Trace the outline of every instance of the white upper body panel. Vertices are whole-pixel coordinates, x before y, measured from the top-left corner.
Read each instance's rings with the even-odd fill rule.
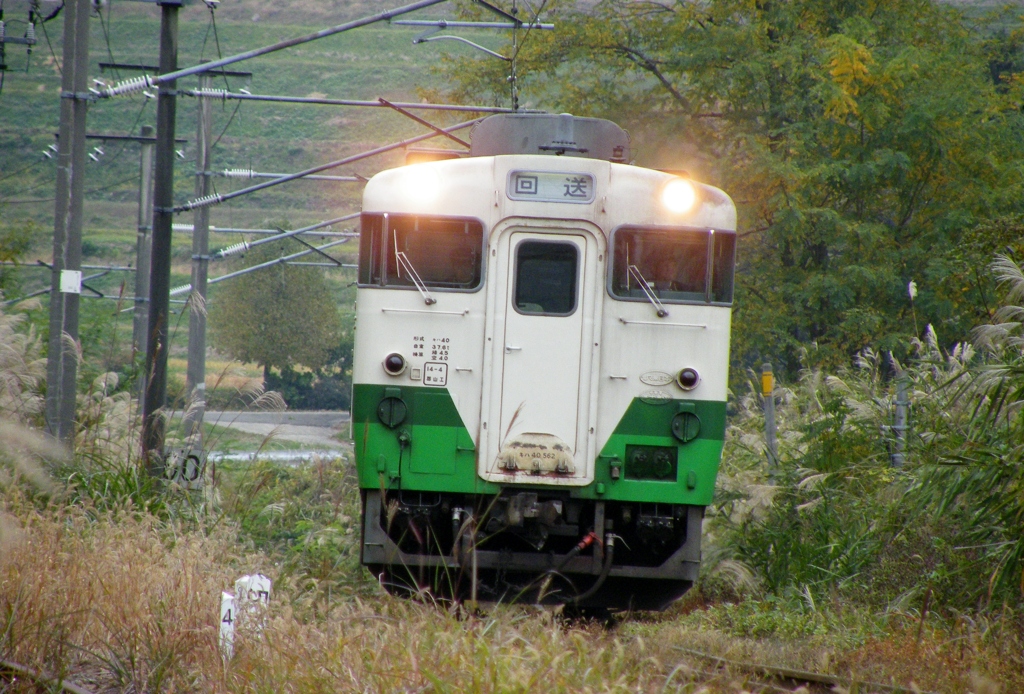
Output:
[[[447,388],[479,451],[478,473],[487,480],[514,481],[496,469],[495,461],[504,433],[501,388],[503,336],[505,330],[509,269],[498,256],[508,257],[511,236],[584,234],[587,240],[586,314],[582,316],[585,353],[580,354],[578,435],[572,443],[586,460],[577,460],[577,473],[559,480],[516,475],[515,482],[582,485],[593,481],[593,462],[633,398],[685,398],[721,401],[726,399],[730,318],[729,307],[702,303],[666,304],[668,315],[661,318],[649,300],[617,300],[608,295],[608,246],[613,232],[622,225],[735,232],[736,212],[731,200],[721,190],[694,182],[698,200],[687,213],[673,214],[661,203],[661,191],[674,175],[601,160],[537,155],[506,155],[459,159],[407,166],[378,173],[366,185],[362,212],[471,218],[483,223],[485,244],[482,287],[474,291],[430,289],[437,303],[429,305],[415,288],[359,287],[353,381],[386,385],[430,385]],[[686,366],[696,369],[702,378],[694,390],[684,391],[664,376],[673,376]],[[387,376],[380,362],[390,351],[405,355],[410,367],[400,376]],[[444,355],[444,380],[424,381],[425,365],[438,362]],[[550,200],[559,194],[558,184],[578,197],[565,202]],[[529,200],[531,186],[550,199],[542,201]],[[440,367],[430,367],[439,379]]]

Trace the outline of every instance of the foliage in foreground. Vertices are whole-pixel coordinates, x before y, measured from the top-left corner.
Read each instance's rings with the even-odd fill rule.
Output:
[[[744,661],[833,673],[862,680],[915,682],[926,690],[966,693],[980,673],[1011,688],[1024,685],[1020,664],[997,654],[1019,652],[1017,619],[1012,613],[999,622],[926,622],[919,636],[913,615],[873,616],[858,610],[838,611],[770,601],[717,606],[706,612],[691,602],[666,615],[629,619],[612,632],[590,623],[561,623],[549,613],[528,608],[495,607],[475,616],[443,606],[391,598],[375,587],[359,593],[339,594],[316,609],[297,582],[277,572],[278,554],[247,552],[243,539],[229,526],[209,532],[187,531],[179,524],[130,510],[102,511],[85,507],[38,507],[8,491],[3,501],[11,519],[0,538],[0,658],[46,671],[99,691],[527,691],[589,692],[650,690],[737,692],[761,679],[747,668],[714,666],[691,649]],[[265,636],[241,632],[233,661],[223,663],[217,649],[219,597],[239,573],[261,570],[276,579]],[[947,668],[932,667],[940,659]]]
[[[866,350],[853,366],[829,376],[819,368],[806,368],[796,385],[779,390],[780,464],[775,468],[764,465],[760,396],[742,397],[732,421],[719,500],[711,526],[714,550],[735,575],[734,562],[755,575],[761,588],[777,595],[800,595],[813,602],[842,596],[889,609],[941,609],[948,614],[1017,604],[1024,589],[1024,506],[1019,491],[1024,485],[1024,340],[1021,336],[1024,271],[1006,256],[994,263],[993,272],[1006,291],[1006,304],[996,314],[996,321],[977,330],[979,349],[963,343],[947,354],[929,328],[925,341],[915,343],[916,355],[904,365]],[[892,417],[898,380],[906,384],[912,411],[907,464],[895,468],[890,461],[896,442]]]
[[[1022,341],[1020,335],[1024,273],[1006,258],[995,268],[1008,293],[996,323],[978,332],[979,352],[967,345],[945,354],[931,333],[907,364],[897,364],[914,406],[908,466],[890,467],[893,383],[887,358],[865,351],[854,367],[831,374],[809,367],[795,386],[780,393],[781,464],[767,476],[761,452],[759,405],[751,395],[739,401],[731,421],[722,496],[708,527],[709,582],[666,615],[630,617],[613,633],[590,624],[562,624],[545,611],[501,606],[474,616],[457,607],[392,600],[358,565],[358,492],[346,460],[321,460],[302,468],[221,465],[206,494],[162,488],[140,473],[129,397],[117,394],[112,374],[95,380],[79,405],[85,420],[76,461],[37,462],[46,451],[26,448],[0,470],[0,657],[105,691],[376,690],[506,691],[536,688],[541,681],[552,691],[665,689],[719,691],[757,690],[755,662],[952,692],[1024,689],[1023,618],[1012,606],[1019,595],[1021,515]],[[269,623],[263,639],[242,633],[234,660],[225,665],[217,651],[219,595],[239,574],[263,571],[276,581]],[[38,342],[16,319],[0,314],[7,349],[0,370],[6,414],[22,441],[40,408]],[[693,649],[748,664],[724,664],[693,653]]]

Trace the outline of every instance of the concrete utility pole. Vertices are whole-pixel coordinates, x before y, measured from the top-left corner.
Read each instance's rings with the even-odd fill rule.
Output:
[[[163,452],[165,427],[163,419],[166,394],[171,245],[174,198],[173,184],[176,101],[176,80],[167,80],[160,83],[158,96],[156,137],[153,229],[150,268],[150,282],[147,349],[146,356],[147,380],[143,406],[143,453],[149,473],[155,477],[164,474]],[[160,53],[159,67],[162,74],[175,72],[177,68],[178,13],[182,0],[163,0],[159,3],[161,8]]]
[[[146,139],[152,139],[155,132],[153,126],[143,125],[140,132],[141,153],[140,158],[140,178],[136,257],[136,272],[134,290],[133,337],[133,358],[137,355],[146,353],[147,349],[149,277],[150,257],[150,236],[153,212],[153,155],[154,143]],[[138,392],[141,404],[145,392],[146,374],[144,368],[138,379]]]
[[[63,66],[55,200],[55,211],[47,373],[46,423],[49,434],[70,448],[74,446],[78,348],[79,301],[81,290],[81,252],[86,151],[86,125],[88,101],[88,46],[91,0],[66,0],[64,13]]]
[[[192,262],[186,397],[186,411],[184,421],[189,444],[193,448],[202,448],[202,423],[205,411],[206,306],[206,300],[209,258],[208,241],[210,207],[204,206],[195,208],[192,241]],[[211,156],[212,112],[210,98],[202,95],[198,101],[197,150],[195,194],[198,199],[210,194],[210,160]],[[211,87],[212,77],[208,72],[200,75],[200,90],[207,90]]]

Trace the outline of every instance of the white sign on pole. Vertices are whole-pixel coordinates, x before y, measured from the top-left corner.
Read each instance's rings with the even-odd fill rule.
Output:
[[[61,270],[60,277],[60,293],[81,294],[82,282],[82,272],[74,270]]]

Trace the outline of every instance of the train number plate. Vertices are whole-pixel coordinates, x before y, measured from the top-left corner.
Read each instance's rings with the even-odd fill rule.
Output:
[[[595,181],[592,175],[585,173],[567,173],[539,171],[511,171],[508,177],[507,194],[511,200],[572,203],[591,203],[595,197]]]
[[[426,362],[423,368],[423,384],[427,386],[443,387],[447,384],[448,364],[436,362]]]

